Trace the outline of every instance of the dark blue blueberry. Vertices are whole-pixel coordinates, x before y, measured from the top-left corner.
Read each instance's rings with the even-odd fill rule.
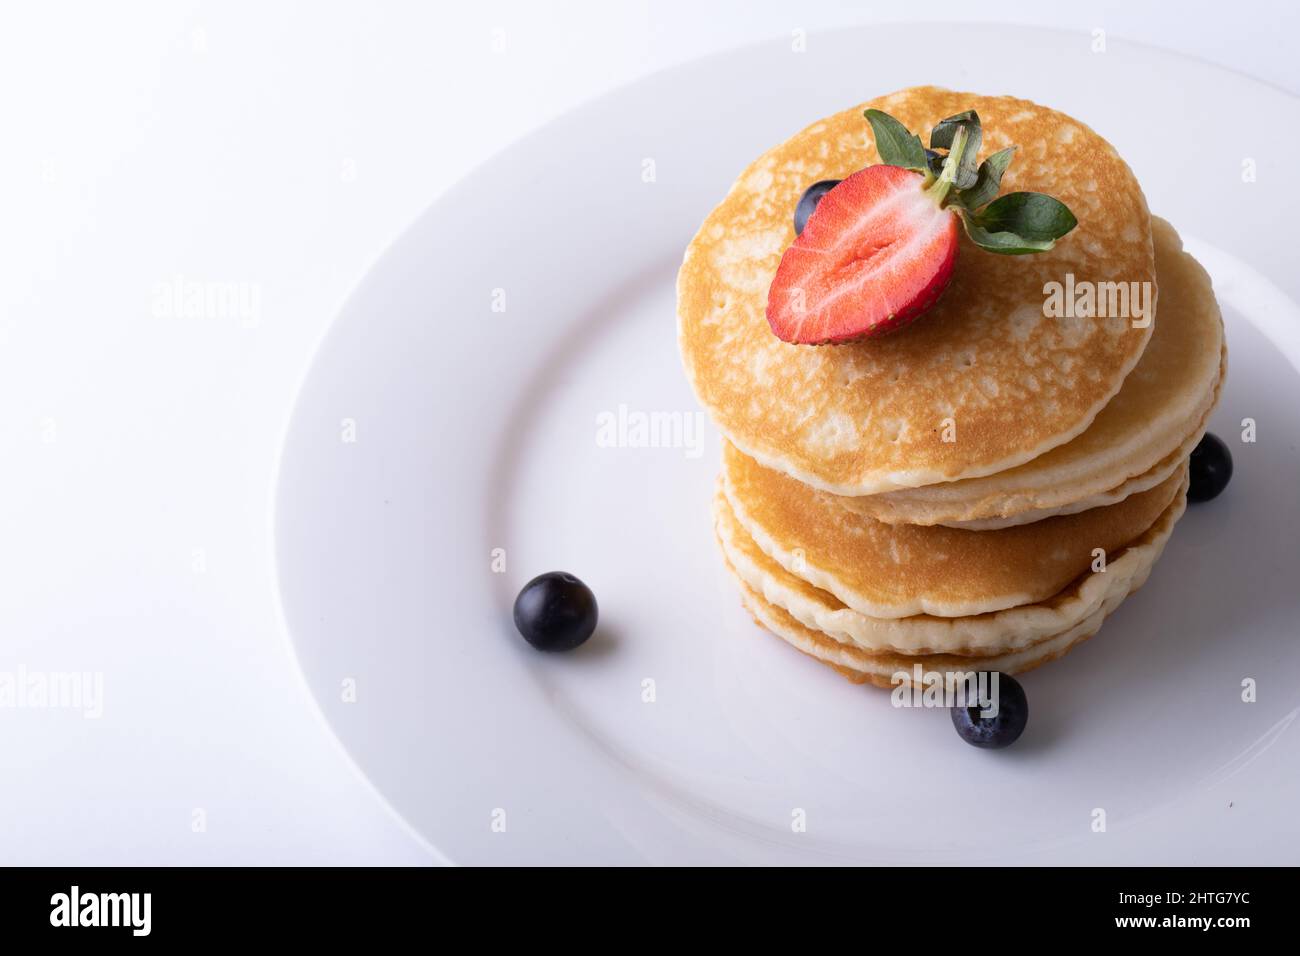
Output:
[[[815,183],[806,190],[800,198],[796,206],[794,217],[794,228],[797,235],[801,234],[809,219],[823,196],[842,181],[840,180],[826,180]]]
[[[1213,434],[1206,433],[1190,455],[1190,481],[1187,499],[1192,502],[1203,502],[1215,498],[1226,488],[1233,474],[1233,464],[1231,454],[1226,443]]]
[[[593,593],[579,578],[564,572],[548,572],[534,578],[524,586],[514,602],[513,619],[520,633],[533,647],[545,651],[567,651],[577,647],[586,641],[595,630],[598,614],[597,604]]]
[[[1025,692],[1017,680],[1007,674],[997,673],[996,694],[991,674],[980,674],[983,685],[977,685],[972,677],[971,688],[980,687],[996,705],[996,716],[982,717],[979,701],[972,700],[973,706],[956,706],[951,708],[952,723],[962,739],[974,746],[986,749],[1000,749],[1014,743],[1024,731],[1028,718],[1028,707]]]

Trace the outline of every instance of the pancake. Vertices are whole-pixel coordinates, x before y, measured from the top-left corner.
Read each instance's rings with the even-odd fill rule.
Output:
[[[1176,450],[1147,472],[1127,480],[1109,491],[1070,504],[1028,512],[1005,518],[945,522],[946,526],[974,530],[992,530],[1035,521],[1054,516],[1071,514],[1120,502],[1131,495],[1146,491],[1161,483],[1184,464],[1208,429],[1211,414],[1217,405],[1222,385],[1222,375],[1227,369],[1222,365],[1221,379],[1216,383],[1213,402],[1201,422]]]
[[[992,474],[1018,466],[1079,435],[1115,394],[1140,357],[1155,323],[1137,329],[1129,319],[1045,319],[1045,285],[1052,281],[1155,282],[1150,218],[1144,197],[1130,170],[1108,143],[1081,122],[1019,98],[981,96],[923,87],[897,92],[819,121],[757,159],[740,177],[691,242],[678,277],[678,336],[685,369],[697,396],[728,440],[758,461],[817,488],[845,495],[865,495]],[[984,252],[963,237],[952,281],[935,308],[906,328],[878,338],[843,345],[815,347],[782,343],[769,329],[765,315],[768,289],[782,254],[794,238],[791,214],[801,193],[817,180],[841,178],[880,160],[862,109],[880,107],[923,136],[942,118],[973,107],[984,122],[984,155],[1016,143],[1020,147],[1003,181],[1003,192],[1032,190],[1050,193],[1070,206],[1080,224],[1048,253],[1004,257]]]
[[[803,626],[871,652],[891,652],[910,655],[953,654],[968,656],[995,656],[1022,649],[1065,632],[1085,620],[1114,595],[1127,595],[1137,580],[1144,579],[1159,556],[1186,504],[1185,486],[1149,529],[1109,559],[1104,573],[1086,572],[1047,601],[969,617],[948,618],[920,615],[897,619],[878,619],[861,614],[780,566],[763,552],[739,524],[720,488],[714,502],[715,529],[725,558],[733,573],[767,602],[786,612]]]
[[[1111,556],[1144,533],[1174,498],[1182,476],[1177,472],[1152,489],[1106,507],[993,531],[975,531],[935,526],[890,525],[847,511],[829,494],[811,489],[776,471],[765,468],[724,441],[723,454],[724,491],[737,520],[764,552],[786,569],[869,617],[898,618],[919,614],[952,617],[980,614],[1047,600],[1091,567],[1095,548]]]
[[[1121,603],[1123,596],[1116,595],[1071,629],[1025,649],[997,656],[973,658],[950,655],[924,655],[872,654],[854,645],[841,643],[821,632],[807,628],[787,612],[768,602],[745,583],[739,582],[742,602],[758,624],[802,652],[830,666],[854,683],[869,683],[886,688],[896,686],[893,675],[910,675],[918,663],[925,672],[997,671],[1014,675],[1023,673],[1062,656],[1078,644],[1096,634],[1105,618]],[[1141,580],[1135,580],[1133,591],[1146,582],[1144,574]],[[910,685],[911,679],[900,681]]]
[[[1169,476],[1201,439],[1217,399],[1227,360],[1222,320],[1208,273],[1183,249],[1180,237],[1165,220],[1152,218],[1161,318],[1141,359],[1120,390],[1079,437],[1015,468],[990,476],[870,496],[838,499],[846,508],[889,523],[936,524],[983,529],[1002,527],[1113,503],[1154,486]]]

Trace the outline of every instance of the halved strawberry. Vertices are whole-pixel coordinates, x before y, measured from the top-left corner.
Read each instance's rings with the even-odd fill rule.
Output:
[[[982,134],[979,117],[972,110],[943,120],[932,129],[929,150],[896,119],[874,109],[866,111],[883,165],[867,167],[820,195],[827,182],[815,184],[799,205],[816,204],[809,217],[804,207],[796,211],[796,241],[785,251],[769,290],[766,316],[772,330],[782,341],[804,344],[836,344],[879,335],[902,327],[935,304],[950,280],[957,253],[959,220],[973,243],[991,253],[1019,255],[1045,251],[1078,223],[1067,207],[1056,199],[1039,193],[1017,192],[994,199],[1016,147],[1002,150],[976,165]]]
[[[959,231],[957,215],[923,191],[923,176],[898,166],[877,165],[856,172],[824,195],[802,232],[782,258],[768,295],[767,318],[774,333],[784,341],[807,344],[839,343],[880,334],[901,327],[932,306],[947,285],[955,263]]]

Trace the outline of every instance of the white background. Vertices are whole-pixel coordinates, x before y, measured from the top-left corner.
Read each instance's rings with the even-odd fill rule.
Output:
[[[0,18],[0,453],[0,670],[103,672],[103,717],[94,721],[71,709],[0,708],[0,863],[426,863],[435,859],[385,808],[318,719],[297,671],[278,610],[269,531],[277,449],[316,345],[348,292],[409,220],[482,159],[574,105],[655,69],[804,28],[815,56],[817,31],[881,20],[998,19],[1139,40],[1205,58],[1300,93],[1300,61],[1291,50],[1300,15],[1294,3],[1109,3],[893,4],[733,2],[443,3],[5,3]],[[157,286],[175,281],[244,283],[259,296],[254,318],[169,316],[159,308]],[[488,241],[494,223],[446,224]],[[1007,64],[1007,91],[1015,90],[1015,64]]]

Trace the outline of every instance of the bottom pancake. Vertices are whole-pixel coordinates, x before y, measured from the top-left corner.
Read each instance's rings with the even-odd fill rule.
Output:
[[[947,618],[966,617],[1049,601],[1092,567],[1099,553],[1114,555],[1149,529],[1178,494],[1183,477],[1177,470],[1158,486],[1108,506],[1001,529],[981,531],[934,526],[891,525],[846,510],[830,496],[762,466],[723,441],[723,489],[736,519],[766,555],[794,574],[869,618],[898,619],[924,614]]]
[[[1086,572],[1049,600],[994,612],[951,618],[922,615],[891,619],[872,618],[844,605],[830,593],[820,589],[786,569],[762,551],[737,520],[721,488],[714,498],[715,528],[723,554],[734,574],[756,593],[806,627],[871,653],[894,653],[906,655],[949,654],[972,657],[992,657],[1020,650],[1065,632],[1088,618],[1113,595],[1126,596],[1150,571],[1186,507],[1185,477],[1174,499],[1149,528],[1119,551],[1108,556],[1104,572]],[[1180,462],[1180,473],[1186,476],[1187,462]]]
[[[742,602],[759,625],[804,653],[828,665],[854,683],[867,683],[886,688],[912,683],[914,670],[919,665],[924,674],[957,674],[975,671],[997,671],[1011,675],[1023,673],[1065,655],[1069,650],[1096,634],[1105,620],[1129,595],[1137,591],[1145,582],[1173,526],[1184,511],[1188,484],[1185,469],[1181,484],[1172,504],[1135,547],[1155,547],[1154,557],[1133,568],[1124,587],[1112,587],[1076,621],[1059,632],[1041,636],[1031,644],[999,653],[969,654],[941,653],[900,653],[890,650],[868,650],[850,640],[837,638],[819,629],[810,627],[756,589],[733,564],[724,542],[722,559],[739,586]],[[733,551],[742,563],[753,555],[733,545]],[[882,623],[895,628],[907,622],[895,620]]]
[[[1023,673],[1062,656],[1098,631],[1107,615],[1117,608],[1125,597],[1145,582],[1149,569],[1134,581],[1131,591],[1112,596],[1085,619],[1067,631],[1020,651],[992,657],[965,657],[954,655],[902,655],[890,653],[869,653],[854,645],[842,643],[801,624],[787,612],[767,601],[737,576],[742,602],[758,624],[802,652],[830,666],[851,681],[889,688],[912,682],[913,669],[919,664],[925,673],[964,673],[972,671],[997,671],[1011,675]]]

